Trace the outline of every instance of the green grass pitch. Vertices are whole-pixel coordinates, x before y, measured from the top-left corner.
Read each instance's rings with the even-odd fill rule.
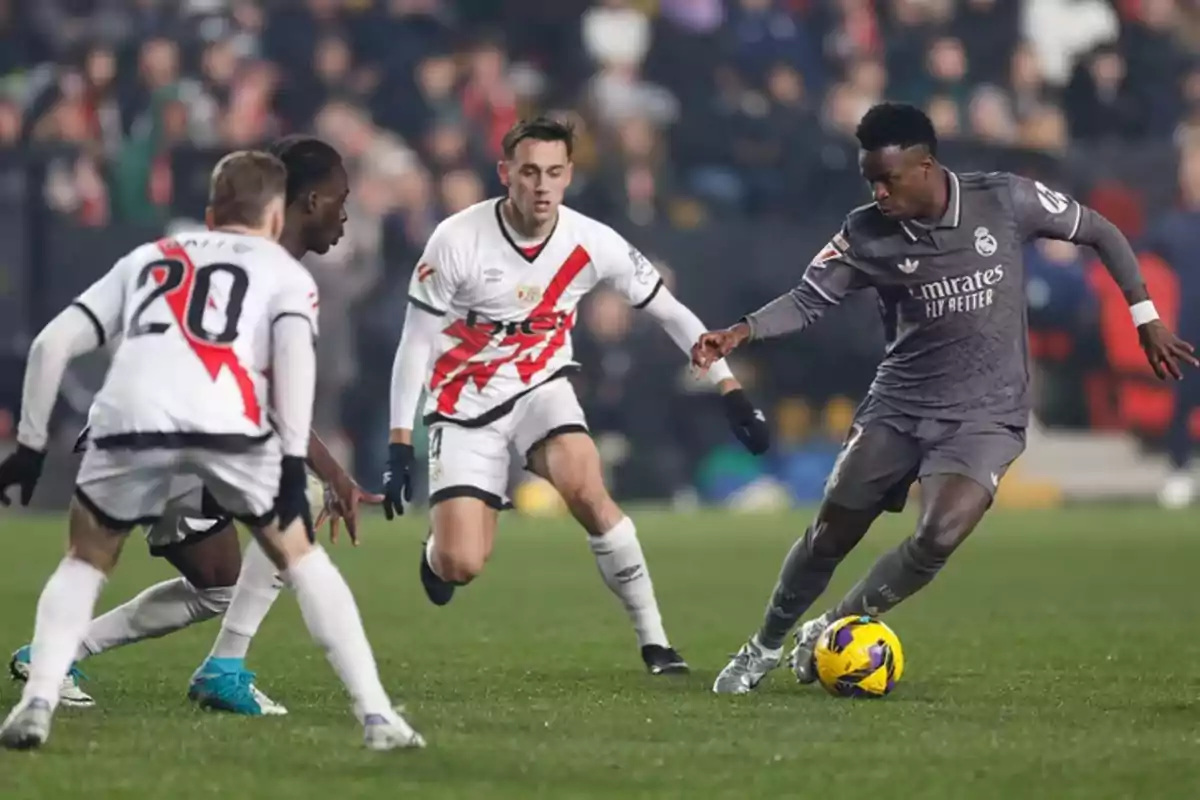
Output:
[[[370,798],[796,797],[979,798],[1194,798],[1200,796],[1200,640],[1195,590],[1200,559],[1200,515],[1128,507],[1030,512],[995,511],[930,589],[887,618],[906,646],[906,676],[895,693],[882,701],[836,701],[816,687],[797,687],[781,669],[749,697],[712,696],[712,677],[756,625],[785,550],[807,522],[808,513],[768,516],[636,514],[669,631],[695,670],[689,679],[653,679],[644,673],[624,614],[599,580],[581,533],[568,521],[506,518],[486,575],[441,610],[423,600],[415,568],[423,521],[370,522],[361,548],[331,548],[358,598],[387,685],[431,743],[426,751],[374,755],[362,749],[340,685],[305,633],[293,598],[282,597],[250,655],[262,687],[292,710],[288,718],[240,719],[196,711],[185,699],[186,682],[216,633],[216,623],[100,656],[84,664],[97,708],[61,711],[48,748],[36,753],[0,753],[1,798]],[[62,549],[62,520],[9,517],[0,522],[0,642],[7,653],[29,637],[37,594]],[[135,539],[100,602],[105,609],[171,572]],[[835,577],[834,593],[850,585],[877,553],[908,532],[911,516],[886,519]],[[0,680],[0,702],[6,710],[17,698],[17,686]]]

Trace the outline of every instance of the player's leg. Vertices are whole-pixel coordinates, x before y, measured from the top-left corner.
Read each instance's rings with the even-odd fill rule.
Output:
[[[632,622],[644,664],[652,674],[687,673],[688,665],[668,641],[650,574],[634,522],[615,504],[604,483],[601,461],[570,382],[556,379],[523,398],[514,410],[514,440],[518,450],[526,454],[527,469],[551,482],[576,520],[584,528],[600,574],[606,586],[620,600]]]
[[[435,605],[442,606],[452,599],[456,587],[466,585],[481,573],[492,551],[500,511],[509,506],[506,495],[509,467],[508,420],[503,419],[491,425],[475,428],[444,424],[435,425],[430,431],[429,466],[431,531],[422,549],[420,563],[420,578],[427,596]]]
[[[274,504],[280,485],[280,459],[277,440],[273,440],[253,452],[239,455],[189,454],[192,463],[219,504],[247,522],[263,551],[296,594],[305,624],[353,698],[355,713],[363,724],[365,743],[374,750],[424,746],[424,741],[395,710],[379,679],[377,667],[352,592],[340,572],[313,538],[302,519],[295,520],[282,531],[275,521]]]
[[[221,615],[229,604],[240,558],[236,533],[228,520],[184,520],[181,509],[169,509],[148,533],[152,554],[166,558],[180,573],[181,577],[151,585],[133,598],[92,620],[76,655],[77,662],[111,649],[162,636]],[[62,704],[75,707],[91,707],[95,700],[80,688],[81,672],[74,663],[60,690]],[[12,654],[10,673],[18,681],[27,681],[31,648],[28,644]],[[189,525],[199,526],[200,530],[190,532]]]
[[[991,505],[1000,481],[1010,466],[1024,450],[1025,430],[1006,426],[965,423],[946,423],[949,431],[932,442],[922,462],[920,472],[922,507],[915,533],[880,558],[867,574],[829,613],[829,621],[853,614],[882,615],[929,584],[942,568],[950,556],[972,532]]]
[[[287,714],[287,709],[270,698],[257,687],[254,673],[246,669],[245,660],[251,642],[284,585],[276,567],[253,539],[246,548],[230,602],[222,619],[220,629],[209,654],[193,675],[189,688],[189,697],[204,708],[254,716]]]
[[[885,510],[901,510],[920,461],[920,443],[896,420],[878,417],[869,400],[862,408],[827,483],[825,497],[814,521],[787,554],[758,631],[743,645],[714,681],[713,692],[739,694],[751,691],[782,660],[784,639],[801,617],[824,592],[837,566],[862,538],[876,518]],[[815,624],[807,623],[800,630],[793,660],[804,647],[810,647]]]
[[[68,552],[44,588],[37,606],[29,675],[19,702],[0,729],[0,746],[21,749],[40,746],[48,737],[52,715],[60,700],[60,687],[71,666],[88,627],[99,592],[118,559],[127,531],[137,524],[153,520],[160,514],[169,494],[164,470],[172,467],[170,454],[151,452],[108,452],[92,450],[85,454],[78,477],[76,494],[70,508]]]

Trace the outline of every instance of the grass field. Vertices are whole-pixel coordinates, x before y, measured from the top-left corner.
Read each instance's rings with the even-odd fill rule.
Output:
[[[784,552],[808,516],[637,515],[670,632],[695,669],[690,679],[654,679],[644,674],[624,615],[599,580],[582,536],[568,522],[507,519],[487,574],[443,610],[427,605],[415,576],[421,522],[371,523],[361,549],[337,548],[334,555],[356,591],[386,682],[431,743],[425,752],[368,754],[330,667],[309,643],[292,598],[282,598],[251,653],[262,687],[292,710],[289,717],[252,720],[196,712],[185,699],[186,681],[216,633],[215,623],[98,657],[84,665],[98,708],[61,711],[49,747],[33,754],[0,753],[0,798],[140,797],[329,798],[416,796],[423,798],[725,797],[1050,798],[1194,798],[1200,795],[1200,625],[1195,618],[1200,517],[1146,509],[1104,509],[995,513],[929,591],[888,617],[907,647],[906,679],[892,696],[879,702],[834,700],[815,687],[798,687],[780,670],[751,697],[718,698],[708,691],[715,673],[755,626]],[[37,593],[61,552],[61,521],[5,517],[0,524],[0,645],[15,648],[29,636]],[[100,602],[105,609],[170,572],[135,540]],[[910,518],[889,519],[838,573],[833,591],[845,588],[876,554],[906,533]],[[17,698],[17,686],[1,682],[0,701],[6,710]]]

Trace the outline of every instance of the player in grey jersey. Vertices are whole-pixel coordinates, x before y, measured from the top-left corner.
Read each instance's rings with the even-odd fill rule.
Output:
[[[1047,237],[1092,246],[1125,295],[1146,356],[1160,378],[1180,378],[1180,364],[1197,365],[1192,346],[1180,340],[1159,320],[1142,279],[1135,254],[1122,234],[1105,217],[1040,183],[1006,173],[957,174],[938,164],[933,126],[923,112],[909,105],[883,104],[870,109],[858,127],[860,169],[876,202],[850,212],[841,230],[808,266],[798,286],[726,330],[705,333],[693,348],[693,361],[702,368],[749,340],[779,336],[805,328],[851,293],[871,287],[877,292],[888,332],[888,348],[832,473],[815,520],[787,556],[761,626],[715,680],[714,692],[739,694],[752,690],[781,659],[784,640],[799,618],[825,590],[834,571],[882,512],[902,509],[913,481],[920,481],[922,504],[915,533],[880,559],[835,607],[800,626],[790,660],[801,683],[815,680],[811,653],[823,629],[844,615],[884,613],[928,584],[987,511],[1002,477],[1023,450],[1030,405],[1026,315],[1021,247],[1028,238]]]

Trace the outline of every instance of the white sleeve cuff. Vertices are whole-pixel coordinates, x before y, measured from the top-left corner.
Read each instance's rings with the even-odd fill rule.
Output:
[[[666,288],[662,287],[644,307],[660,324],[670,337],[690,359],[692,347],[706,330],[705,326],[693,312],[684,305]],[[714,384],[734,377],[724,358],[708,367],[707,377]]]

